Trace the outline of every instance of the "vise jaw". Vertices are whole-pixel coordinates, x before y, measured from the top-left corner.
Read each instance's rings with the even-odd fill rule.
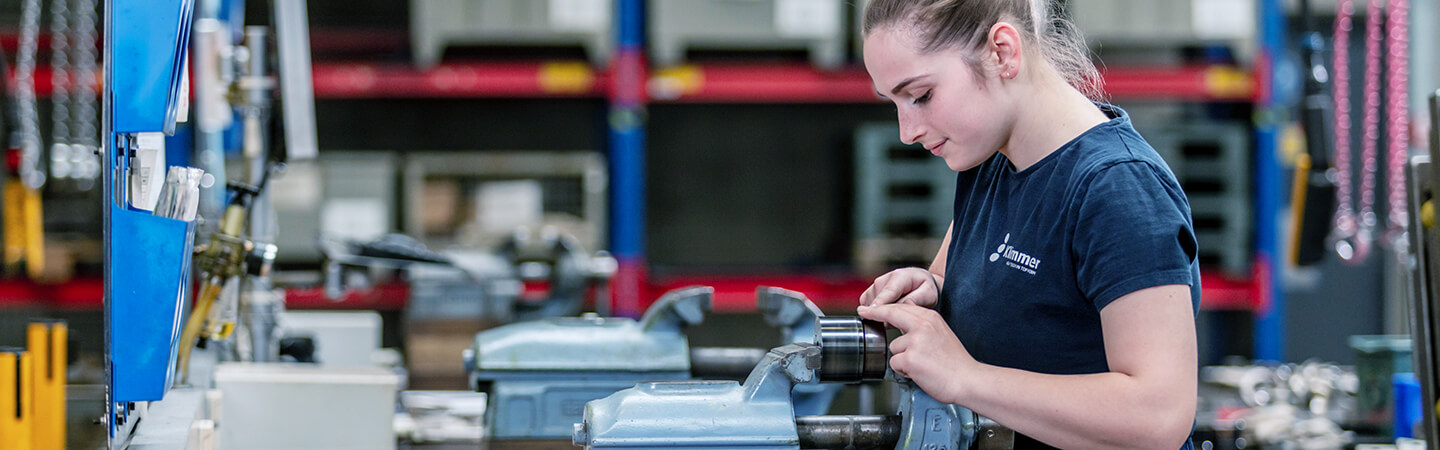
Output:
[[[742,385],[732,381],[645,382],[586,405],[583,422],[573,426],[572,443],[590,448],[627,449],[684,448],[689,449],[711,449],[734,448],[790,450],[799,446],[791,399],[791,388],[797,384],[813,382],[820,364],[820,349],[812,344],[799,343],[782,346],[768,352]]]
[[[485,417],[488,438],[496,440],[534,439],[565,439],[586,403],[642,381],[690,379],[690,347],[683,331],[686,326],[700,323],[711,306],[713,287],[692,287],[671,291],[655,303],[638,322],[627,318],[603,318],[592,316],[573,318],[554,318],[506,325],[478,333],[466,364],[471,376],[472,389],[489,393],[489,407]]]

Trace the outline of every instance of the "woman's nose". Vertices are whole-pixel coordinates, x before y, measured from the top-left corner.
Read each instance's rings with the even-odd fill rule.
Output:
[[[913,113],[906,112],[902,108],[898,113],[900,129],[900,138],[903,143],[908,145],[920,142],[920,138],[924,135],[923,128],[920,124],[920,121],[915,118]]]

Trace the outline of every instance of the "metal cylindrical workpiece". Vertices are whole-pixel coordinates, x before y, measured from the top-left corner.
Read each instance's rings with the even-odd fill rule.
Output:
[[[690,371],[693,378],[744,380],[766,355],[767,350],[752,348],[710,347],[696,347],[690,349]]]
[[[883,379],[887,365],[888,353],[886,334],[883,324],[853,316],[845,317],[818,317],[820,347],[822,351],[821,369],[818,373],[822,382],[853,382]]]
[[[800,416],[795,418],[800,448],[809,449],[894,449],[900,438],[902,421],[900,416],[893,415],[881,416],[828,415],[824,416]]]
[[[1014,448],[1015,436],[1015,432],[1007,427],[985,417],[976,415],[977,427],[975,446],[976,450],[1010,450]]]

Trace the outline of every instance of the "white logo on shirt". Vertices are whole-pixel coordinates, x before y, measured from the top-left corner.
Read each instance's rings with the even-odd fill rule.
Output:
[[[989,261],[994,262],[998,261],[1002,256],[1006,261],[1006,265],[1031,275],[1035,275],[1041,260],[1040,260],[1018,250],[1013,245],[1009,245],[1010,234],[1007,233],[1002,244],[989,256]]]

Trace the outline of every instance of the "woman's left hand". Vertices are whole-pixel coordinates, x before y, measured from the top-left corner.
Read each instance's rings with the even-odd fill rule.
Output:
[[[909,304],[885,304],[874,306],[861,306],[856,310],[863,318],[883,322],[900,330],[903,334],[890,343],[890,367],[898,374],[911,379],[927,393],[938,400],[949,403],[959,403],[965,382],[980,365],[969,353],[937,311],[931,309]]]

